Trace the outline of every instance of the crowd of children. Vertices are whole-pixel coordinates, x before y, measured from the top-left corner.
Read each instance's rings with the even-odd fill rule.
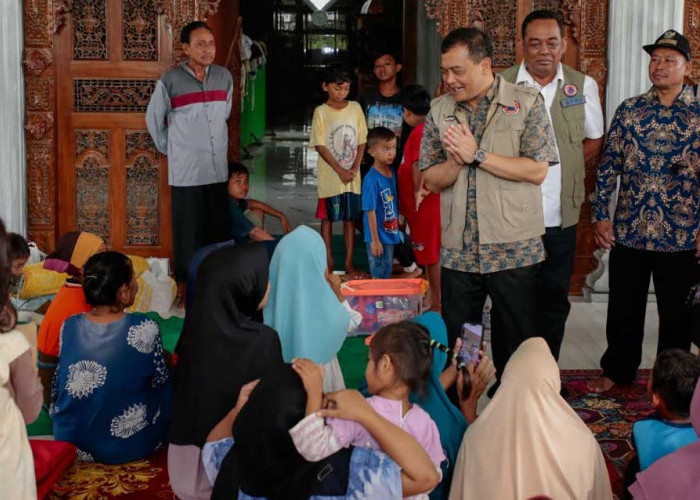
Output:
[[[358,102],[348,100],[352,76],[342,68],[332,67],[324,74],[322,86],[328,99],[314,110],[310,144],[318,153],[318,202],[316,215],[321,221],[321,231],[325,243],[329,270],[334,268],[332,253],[332,224],[342,221],[345,246],[345,274],[357,274],[352,258],[356,225],[362,229],[371,278],[384,279],[391,277],[396,257],[405,272],[415,272],[417,265],[426,267],[431,288],[430,307],[439,311],[439,274],[438,255],[440,243],[439,196],[428,192],[424,187],[417,166],[423,122],[430,108],[430,94],[420,86],[412,86],[400,92],[396,85],[397,71],[400,67],[392,55],[382,54],[375,59],[375,72],[387,77],[379,83],[391,86],[396,94],[386,97],[388,103],[379,102],[378,96],[364,109]],[[394,124],[397,106],[402,110],[403,126]],[[412,129],[404,148],[401,139],[405,128]],[[385,67],[384,60],[394,69],[389,72]],[[368,120],[377,125],[367,130]],[[383,113],[392,115],[385,119]]]

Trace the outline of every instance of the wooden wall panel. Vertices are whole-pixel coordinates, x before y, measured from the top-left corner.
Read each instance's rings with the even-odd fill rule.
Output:
[[[45,250],[53,250],[57,236],[63,232],[78,228],[104,234],[115,248],[145,255],[171,255],[170,190],[167,184],[167,162],[155,150],[145,130],[144,112],[155,82],[162,73],[182,61],[179,33],[188,22],[215,14],[222,0],[24,0],[24,6],[26,132],[29,223],[29,237]],[[90,142],[96,131],[107,131],[107,148]],[[238,13],[238,0],[223,0],[228,16]],[[226,34],[228,27],[222,23],[219,31]]]

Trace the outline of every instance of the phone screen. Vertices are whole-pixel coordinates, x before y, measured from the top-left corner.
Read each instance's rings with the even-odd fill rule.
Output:
[[[462,361],[466,364],[473,362],[476,366],[479,361],[479,351],[481,350],[483,338],[483,326],[480,324],[464,323],[462,327],[461,339],[462,343],[459,355]]]

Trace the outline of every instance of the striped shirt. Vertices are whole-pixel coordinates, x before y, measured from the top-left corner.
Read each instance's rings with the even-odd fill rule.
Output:
[[[207,67],[204,82],[200,82],[185,61],[176,68],[164,74],[157,83],[146,112],[146,124],[158,151],[168,156],[168,180],[170,185],[183,187],[205,185],[227,181],[228,130],[226,122],[230,114],[232,104],[233,80],[230,72],[221,66],[211,65]]]

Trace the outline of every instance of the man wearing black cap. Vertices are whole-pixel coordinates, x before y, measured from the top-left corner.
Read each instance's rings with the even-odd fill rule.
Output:
[[[610,250],[609,299],[606,332],[608,347],[601,360],[603,376],[589,383],[589,389],[601,393],[614,385],[633,382],[641,360],[645,310],[650,278],[653,277],[659,315],[659,338],[657,352],[672,348],[690,349],[691,319],[686,300],[690,287],[696,282],[700,252],[698,229],[700,201],[700,106],[690,86],[684,86],[684,80],[691,70],[691,52],[688,40],[676,31],[668,30],[652,44],[643,47],[651,56],[648,73],[653,86],[647,93],[625,100],[617,110],[611,126],[598,172],[593,210],[596,244]],[[608,206],[619,175],[620,184],[614,223],[610,221]]]

